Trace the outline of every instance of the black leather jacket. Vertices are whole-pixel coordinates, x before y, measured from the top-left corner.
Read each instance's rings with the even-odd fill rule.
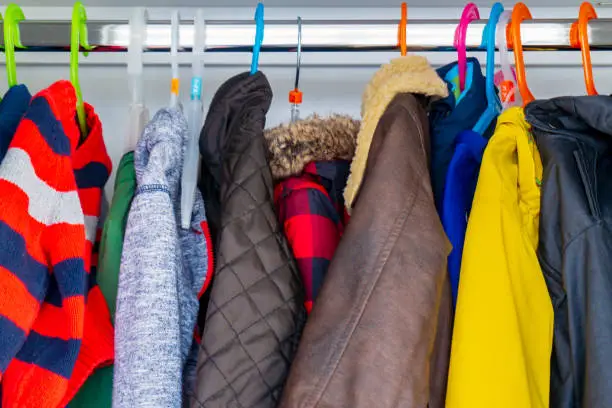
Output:
[[[612,158],[612,98],[608,96],[586,96],[582,97],[565,97],[532,102],[525,111],[542,158],[544,169],[543,177],[538,257],[547,282],[555,313],[553,351],[551,365],[551,393],[550,408],[603,408],[612,407]]]

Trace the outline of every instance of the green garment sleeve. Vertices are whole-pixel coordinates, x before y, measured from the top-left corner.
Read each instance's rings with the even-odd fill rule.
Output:
[[[97,279],[99,286],[107,302],[113,323],[115,319],[116,302],[119,272],[126,224],[129,211],[136,187],[136,181],[134,165],[134,152],[129,152],[122,157],[116,176],[114,194],[107,218],[104,225],[100,246]]]

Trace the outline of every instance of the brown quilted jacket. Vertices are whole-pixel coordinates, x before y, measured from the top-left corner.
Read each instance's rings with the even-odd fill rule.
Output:
[[[345,203],[351,210],[351,220],[335,253],[316,303],[309,317],[284,393],[281,406],[287,408],[443,408],[450,348],[451,326],[450,288],[446,269],[446,260],[450,248],[435,208],[428,167],[430,144],[426,107],[430,97],[446,96],[447,87],[423,57],[409,56],[392,61],[377,72],[364,93],[361,128],[357,140],[357,147],[345,193]]]
[[[299,274],[274,212],[273,203],[273,182],[266,156],[263,134],[265,119],[273,94],[266,78],[261,72],[251,76],[245,73],[232,78],[222,85],[213,99],[200,139],[203,171],[201,189],[206,202],[208,217],[215,244],[216,268],[204,321],[204,326],[197,367],[198,377],[195,391],[191,397],[191,408],[270,408],[277,407],[305,318],[301,285]]]

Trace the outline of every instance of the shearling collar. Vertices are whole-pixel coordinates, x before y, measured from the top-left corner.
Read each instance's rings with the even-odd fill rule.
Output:
[[[347,208],[351,208],[361,185],[365,170],[368,156],[374,133],[381,117],[389,104],[397,94],[406,93],[419,94],[430,97],[445,97],[449,94],[447,86],[431,67],[425,57],[411,55],[394,59],[388,64],[383,65],[374,75],[364,92],[362,100],[362,123],[357,139],[357,148],[351,165],[351,169],[344,195]]]
[[[355,152],[357,134],[359,129],[359,121],[345,115],[335,115],[325,118],[314,115],[306,119],[289,124],[284,124],[268,130],[264,133],[269,155],[269,160],[273,178],[277,180],[300,174],[308,163],[312,162],[336,160],[340,159],[351,160]]]

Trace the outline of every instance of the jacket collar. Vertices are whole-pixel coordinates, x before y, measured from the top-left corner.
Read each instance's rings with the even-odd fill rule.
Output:
[[[366,167],[368,155],[373,136],[380,119],[389,104],[397,94],[406,93],[419,94],[429,97],[446,97],[448,93],[447,86],[430,66],[426,58],[412,55],[394,59],[388,64],[383,65],[375,74],[365,89],[362,100],[362,123],[357,139],[357,146],[355,155],[351,164],[351,169],[344,195],[347,208],[351,208],[360,187]]]
[[[344,208],[344,204],[343,191],[345,187],[350,168],[350,162],[346,160],[334,160],[332,161],[311,162],[305,167],[304,172],[318,178],[319,182],[327,191],[330,197],[334,203],[341,203]]]
[[[315,115],[294,123],[281,125],[265,132],[265,138],[268,150],[269,160],[273,178],[277,180],[300,174],[309,163],[342,159],[351,160],[355,151],[357,134],[359,129],[359,121],[348,116],[336,115],[326,118]]]
[[[430,122],[435,129],[446,129],[450,126],[459,126],[463,129],[468,129],[473,127],[477,122],[487,107],[486,88],[486,80],[481,70],[479,61],[472,57],[467,59],[466,85],[466,89],[459,94],[459,98],[455,98],[455,91],[458,87],[458,63],[454,62],[440,68],[436,71],[441,78],[446,78],[445,81],[449,91],[448,96],[435,102],[431,107]],[[434,130],[435,135],[441,131]]]
[[[459,77],[458,62],[456,61],[441,67],[436,70],[437,74],[446,82],[451,91],[445,100],[450,100],[452,105],[459,104],[465,98],[469,98],[470,94],[475,93],[481,97],[482,93],[486,97],[485,91],[486,81],[481,69],[478,59],[474,57],[471,57],[466,59],[466,80],[465,89],[459,93]]]
[[[532,125],[532,129],[554,134],[561,134],[575,138],[579,138],[583,141],[596,144],[603,143],[609,143],[609,135],[612,135],[612,97],[601,95],[599,96],[562,97],[547,100],[538,100],[531,103],[525,108],[525,115],[528,122]],[[589,137],[580,137],[583,135],[589,135]]]

